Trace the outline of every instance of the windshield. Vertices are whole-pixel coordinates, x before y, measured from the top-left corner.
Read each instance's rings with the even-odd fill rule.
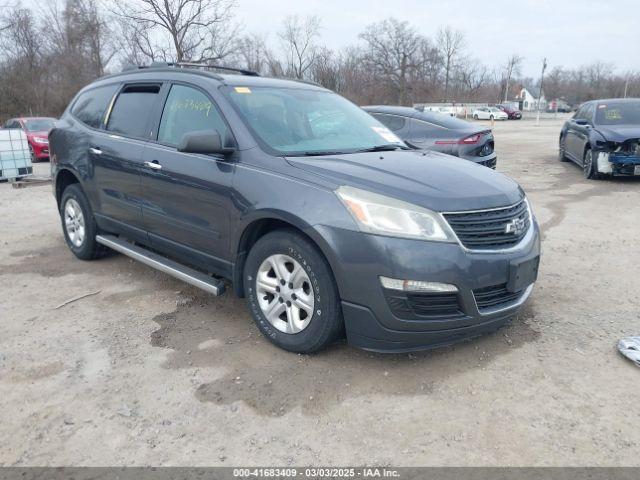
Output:
[[[640,101],[634,101],[632,102],[620,102],[602,103],[597,105],[595,123],[601,125],[635,124],[640,124]]]
[[[44,118],[38,119],[25,120],[24,123],[26,130],[31,132],[40,131],[48,131],[52,129],[55,124],[55,120],[48,118]]]
[[[397,136],[367,113],[344,98],[331,92],[305,89],[259,87],[228,87],[225,91],[244,120],[261,143],[277,155],[317,155],[335,153],[352,153],[364,150],[382,148],[407,148]]]

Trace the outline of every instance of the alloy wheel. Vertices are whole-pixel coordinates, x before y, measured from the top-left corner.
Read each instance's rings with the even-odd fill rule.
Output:
[[[592,152],[591,150],[587,150],[584,157],[583,166],[583,170],[585,178],[590,178],[592,174],[593,162],[593,157]]]
[[[289,334],[296,334],[307,328],[313,315],[314,307],[314,292],[312,283],[307,273],[300,263],[288,255],[280,254],[274,254],[265,259],[259,267],[256,277],[256,291],[260,308],[271,325],[281,332]]]
[[[65,204],[64,213],[65,228],[69,239],[75,247],[81,247],[85,238],[85,222],[81,207],[77,201],[73,198],[69,198]]]

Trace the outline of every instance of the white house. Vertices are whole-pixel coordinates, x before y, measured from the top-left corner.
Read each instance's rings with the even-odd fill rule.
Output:
[[[538,103],[540,100],[540,110],[542,111],[546,110],[547,105],[547,101],[544,95],[544,91],[543,91],[540,99],[537,99],[538,89],[528,88],[524,86],[521,86],[516,89],[514,100],[519,103],[520,110],[525,111],[537,111],[538,107]],[[531,93],[535,91],[535,95]]]

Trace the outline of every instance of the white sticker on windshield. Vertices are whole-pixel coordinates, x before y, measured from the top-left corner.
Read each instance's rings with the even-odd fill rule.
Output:
[[[386,141],[392,143],[401,143],[401,140],[395,134],[385,127],[373,126],[372,129],[378,134]]]

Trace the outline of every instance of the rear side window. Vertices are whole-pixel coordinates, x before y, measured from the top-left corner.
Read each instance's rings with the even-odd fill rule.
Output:
[[[79,120],[88,126],[94,128],[100,128],[105,113],[118,87],[117,85],[110,85],[108,86],[100,87],[83,92],[78,98],[71,109],[71,113]]]
[[[217,130],[223,142],[227,142],[229,137],[227,126],[215,106],[207,96],[195,88],[181,85],[173,85],[167,98],[162,116],[158,134],[158,142],[170,145],[178,145],[185,133],[206,130]]]
[[[153,113],[153,110],[159,95],[160,89],[160,85],[130,85],[124,87],[118,96],[108,118],[107,129],[109,131],[127,136],[140,138],[145,136],[149,119]]]
[[[392,131],[398,131],[404,127],[406,122],[404,118],[399,116],[382,114],[374,114],[373,116],[378,120],[384,125]]]

